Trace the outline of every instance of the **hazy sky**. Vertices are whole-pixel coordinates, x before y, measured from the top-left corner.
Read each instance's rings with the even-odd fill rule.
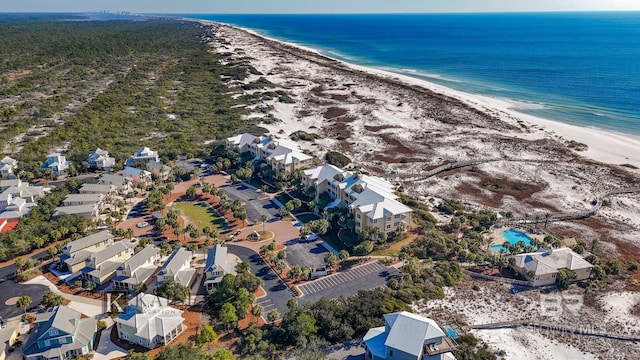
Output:
[[[0,0],[0,12],[62,12],[111,11],[127,11],[139,13],[344,13],[397,12],[487,12],[532,11],[581,11],[614,10],[640,10],[640,0]]]

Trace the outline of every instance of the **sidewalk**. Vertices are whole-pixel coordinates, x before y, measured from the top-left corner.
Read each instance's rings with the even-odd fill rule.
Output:
[[[127,355],[127,351],[123,349],[111,342],[110,336],[113,326],[115,326],[113,320],[109,317],[107,317],[101,320],[107,324],[107,328],[104,329],[101,334],[98,347],[94,354],[93,359],[100,360],[105,360],[123,357]]]

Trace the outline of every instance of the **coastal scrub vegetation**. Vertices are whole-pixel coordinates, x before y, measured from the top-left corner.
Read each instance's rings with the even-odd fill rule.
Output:
[[[220,65],[219,55],[209,52],[207,41],[212,35],[210,26],[198,23],[158,19],[142,21],[5,21],[0,30],[0,95],[7,100],[0,105],[0,142],[7,145],[3,152],[9,152],[20,161],[21,170],[41,176],[40,164],[52,149],[65,148],[68,158],[80,168],[91,151],[98,147],[108,150],[121,163],[143,145],[159,150],[161,157],[171,160],[180,156],[207,156],[209,149],[203,145],[206,140],[226,137],[236,132],[254,130],[260,119],[242,120],[244,100],[231,97],[236,87],[240,91],[236,80],[243,80],[251,71],[246,63]]]

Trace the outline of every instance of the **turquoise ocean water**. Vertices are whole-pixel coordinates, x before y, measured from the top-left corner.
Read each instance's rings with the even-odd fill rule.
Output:
[[[222,22],[252,29],[267,36],[314,48],[328,56],[352,63],[386,70],[426,80],[459,90],[518,102],[520,111],[559,121],[631,134],[640,135],[640,12],[605,13],[529,13],[507,14],[402,14],[372,15],[225,15],[181,14],[177,16]]]

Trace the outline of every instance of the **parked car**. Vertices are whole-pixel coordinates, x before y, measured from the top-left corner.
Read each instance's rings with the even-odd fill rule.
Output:
[[[142,228],[149,226],[149,223],[145,221],[141,222],[135,225],[137,226],[135,227]]]
[[[319,238],[317,234],[313,233],[311,233],[304,236],[303,239],[309,242],[317,240]]]

